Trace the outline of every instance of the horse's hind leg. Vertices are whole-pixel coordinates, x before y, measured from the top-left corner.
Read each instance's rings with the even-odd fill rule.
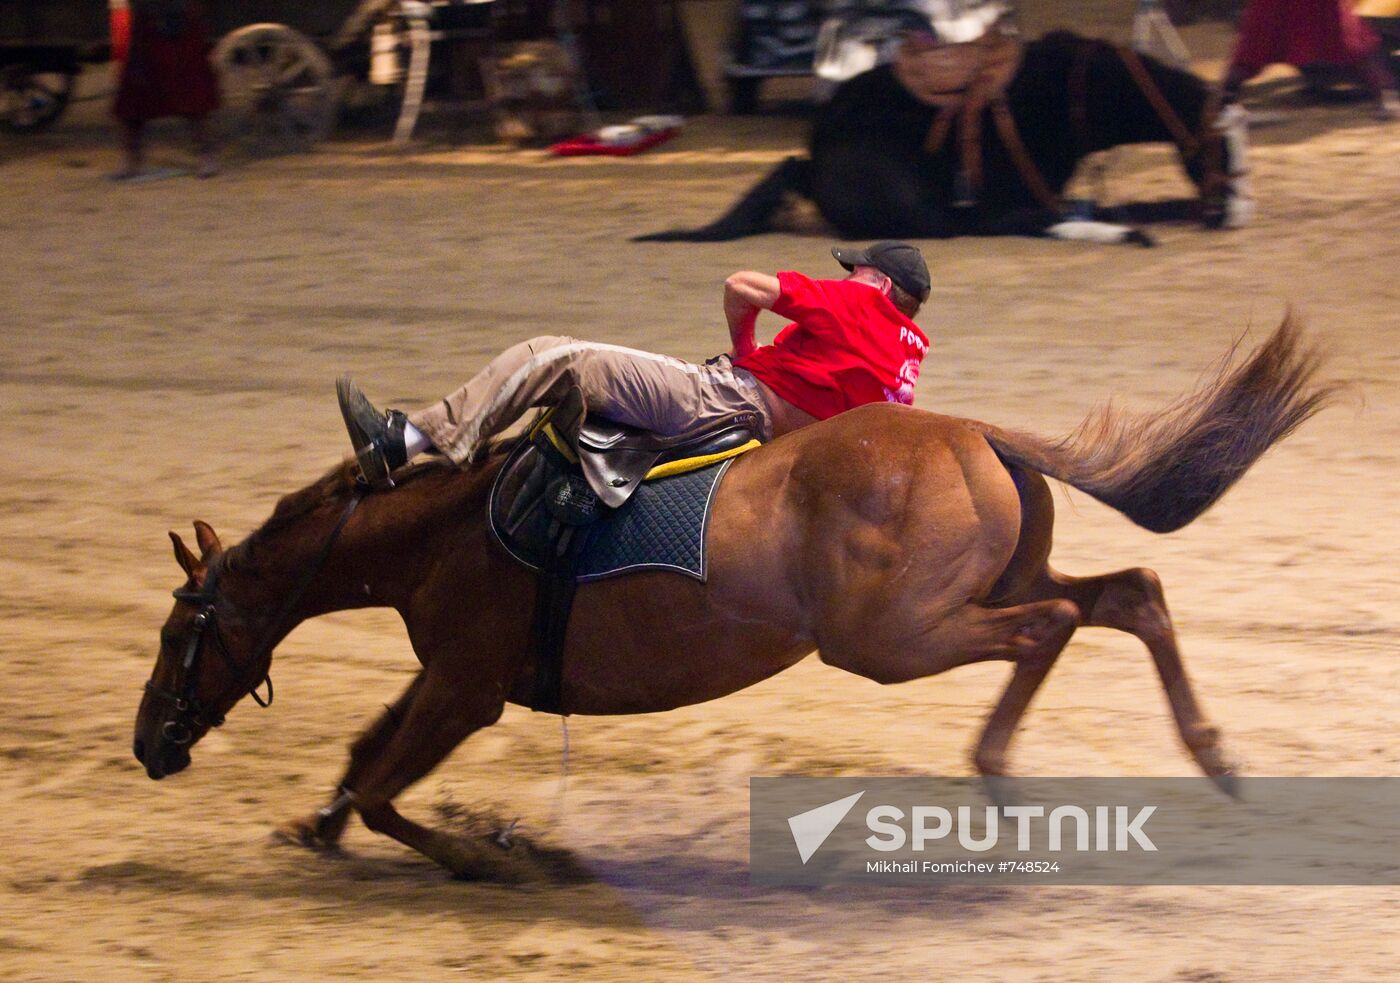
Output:
[[[811,163],[807,158],[789,157],[751,189],[725,214],[708,225],[697,229],[677,229],[631,237],[633,242],[664,241],[728,241],[769,231],[772,217],[782,205],[786,194],[792,192],[809,197]]]
[[[1080,609],[1067,599],[1043,599],[1004,608],[990,608],[969,604],[941,618],[935,625],[919,630],[915,638],[885,638],[866,632],[858,646],[822,648],[822,661],[883,683],[895,683],[933,675],[962,665],[995,660],[1011,661],[1014,666],[1011,680],[987,722],[974,755],[974,763],[982,775],[1003,775],[1006,749],[1031,700],[1081,621]]]
[[[978,773],[984,776],[1000,776],[1006,774],[1006,755],[1011,741],[1034,696],[1050,672],[1073,631],[1073,627],[1059,639],[1051,638],[1029,648],[1015,661],[1011,678],[986,722],[973,754],[973,761]]]
[[[986,722],[973,754],[974,765],[982,776],[998,776],[1006,774],[1006,755],[1011,740],[1032,700],[1080,623],[1082,616],[1078,606],[1060,599],[1042,601],[996,610],[996,614],[1013,616],[1014,631],[1009,642],[1013,664],[1012,676]]]
[[[1234,794],[1234,768],[1224,755],[1218,729],[1208,721],[1198,702],[1185,669],[1159,577],[1152,571],[1140,567],[1096,577],[1069,577],[1052,570],[1038,594],[1047,593],[1072,600],[1086,615],[1085,625],[1113,628],[1137,637],[1148,647],[1160,677],[1182,741],[1200,766],[1226,793]]]
[[[343,790],[354,787],[367,762],[373,759],[396,733],[423,681],[424,673],[420,671],[393,705],[386,705],[383,713],[355,740],[350,749],[350,762],[329,803],[309,816],[296,819],[279,827],[275,834],[279,839],[316,849],[329,850],[335,848],[344,831],[351,813],[350,797]]]

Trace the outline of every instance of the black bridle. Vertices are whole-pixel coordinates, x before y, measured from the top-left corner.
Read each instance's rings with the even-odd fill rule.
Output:
[[[245,677],[250,666],[256,667],[273,648],[284,623],[320,571],[362,497],[363,490],[356,487],[322,549],[295,589],[286,598],[265,632],[248,663],[241,664],[233,657],[220,627],[217,604],[219,566],[211,567],[199,589],[179,588],[172,593],[175,599],[196,605],[200,608],[194,619],[174,688],[168,689],[156,686],[153,679],[144,684],[148,694],[173,705],[176,714],[162,726],[162,736],[173,745],[190,744],[198,727],[216,728],[223,724],[226,715],[214,711],[195,695],[200,656],[209,647],[203,644],[206,635],[212,637],[216,650],[236,676]],[[270,671],[245,688],[261,708],[271,706],[274,694]],[[266,699],[259,691],[265,682],[267,689]]]

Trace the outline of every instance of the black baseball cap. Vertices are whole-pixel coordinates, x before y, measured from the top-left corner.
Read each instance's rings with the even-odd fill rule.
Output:
[[[908,243],[887,240],[875,243],[863,250],[838,247],[833,247],[832,255],[846,270],[852,270],[857,266],[871,266],[883,273],[902,289],[922,301],[927,300],[931,289],[930,273],[920,250]]]

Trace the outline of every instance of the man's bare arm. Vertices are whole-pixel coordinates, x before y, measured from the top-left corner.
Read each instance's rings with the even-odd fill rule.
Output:
[[[757,347],[754,335],[756,318],[761,310],[770,309],[782,293],[778,279],[774,276],[753,271],[741,271],[733,274],[725,281],[723,305],[731,340],[731,354],[737,358],[747,355]]]

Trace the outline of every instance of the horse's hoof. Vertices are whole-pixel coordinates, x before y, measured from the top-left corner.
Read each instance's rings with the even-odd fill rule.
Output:
[[[973,750],[972,763],[979,776],[984,778],[1001,777],[1007,775],[1007,765],[1006,756],[1003,752],[997,751],[985,750],[979,746]]]
[[[984,792],[988,800],[995,806],[1003,810],[1009,807],[1021,804],[1019,796],[1014,793],[1014,779],[1002,774],[988,774],[981,775],[981,780]]]
[[[435,857],[454,879],[469,881],[498,881],[504,879],[497,858],[463,838],[442,847],[439,854]]]
[[[1243,801],[1243,791],[1239,776],[1231,769],[1218,774],[1213,774],[1209,776],[1218,789],[1235,801]]]
[[[276,827],[271,834],[271,840],[274,844],[299,846],[323,853],[337,853],[341,851],[338,841],[321,835],[314,820],[295,820]]]

